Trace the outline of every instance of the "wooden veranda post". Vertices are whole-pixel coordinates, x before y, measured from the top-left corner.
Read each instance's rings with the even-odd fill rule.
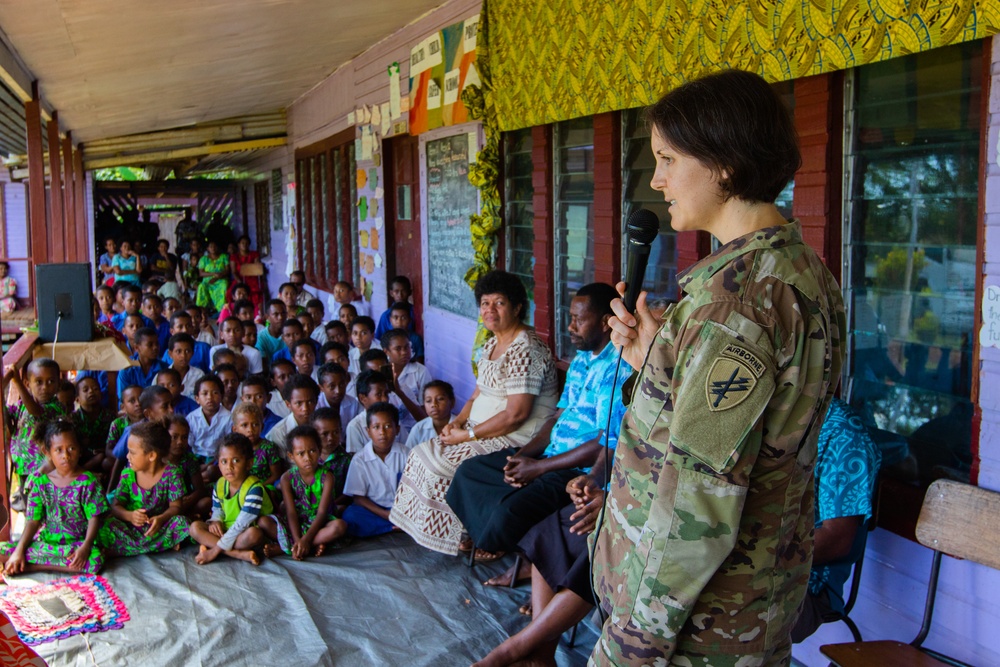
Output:
[[[25,103],[28,165],[29,215],[29,228],[31,259],[29,263],[29,276],[30,292],[37,302],[34,280],[34,264],[48,261],[48,243],[46,225],[46,209],[45,180],[43,156],[41,106],[36,83],[33,87],[33,99]]]
[[[51,241],[50,245],[51,255],[47,261],[63,262],[67,261],[66,225],[63,213],[63,200],[58,112],[52,112],[52,118],[47,125],[49,154],[50,188],[49,202],[51,207],[49,230]]]

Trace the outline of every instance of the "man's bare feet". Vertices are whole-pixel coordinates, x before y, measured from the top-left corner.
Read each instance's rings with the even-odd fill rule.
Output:
[[[284,552],[278,544],[272,543],[264,546],[263,549],[263,554],[268,558],[273,558],[278,557],[284,555]]]
[[[502,574],[491,578],[483,582],[483,586],[508,587],[511,585],[512,577],[516,576],[515,584],[524,581],[529,580],[531,576],[531,564],[522,558],[519,568],[515,574],[513,565]]]
[[[200,566],[214,561],[219,556],[219,550],[217,549],[210,548],[204,545],[201,545],[195,559]]]

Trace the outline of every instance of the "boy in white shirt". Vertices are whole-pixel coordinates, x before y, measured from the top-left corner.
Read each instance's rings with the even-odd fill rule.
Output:
[[[358,393],[358,400],[366,410],[377,403],[388,402],[388,382],[384,376],[376,371],[366,370],[359,374],[356,381]],[[344,435],[347,452],[353,454],[361,451],[369,439],[367,413],[363,412],[349,422],[344,431]],[[398,408],[396,422],[398,427]]]
[[[401,329],[393,329],[382,335],[381,344],[391,368],[393,382],[390,391],[401,401],[403,409],[400,414],[400,427],[410,430],[420,421],[427,417],[423,407],[423,394],[425,386],[433,379],[423,364],[412,361],[412,349],[408,333]]]
[[[296,374],[287,380],[282,391],[282,395],[289,410],[290,414],[275,425],[264,437],[269,440],[277,446],[283,457],[287,458],[287,434],[296,427],[309,424],[316,406],[319,389],[315,381],[307,375]]]
[[[356,374],[361,371],[360,358],[362,354],[372,348],[381,349],[381,344],[374,338],[375,322],[368,316],[359,316],[351,322],[350,331],[352,346],[349,353],[349,371]]]
[[[411,449],[420,443],[428,441],[440,435],[442,430],[452,419],[452,413],[455,403],[454,391],[452,385],[444,381],[434,380],[425,385],[423,393],[423,406],[428,417],[418,422],[410,432],[406,442],[407,448]]]
[[[256,348],[247,346],[243,343],[244,333],[244,323],[234,315],[224,320],[220,329],[220,337],[222,343],[211,348],[210,352],[211,356],[219,349],[227,348],[235,352],[243,355],[247,362],[247,374],[261,373],[263,369],[261,354]]]
[[[397,440],[399,415],[397,409],[386,401],[371,404],[366,413],[367,427],[370,439],[361,451],[353,457],[346,478],[344,493],[354,498],[352,504],[345,509],[343,516],[348,525],[348,534],[357,537],[371,537],[398,530],[388,519],[393,504],[397,486],[404,470],[409,451],[404,444]]]
[[[199,409],[193,411],[186,416],[190,428],[189,443],[192,452],[204,463],[214,461],[218,442],[231,431],[232,424],[230,413],[222,404],[222,397],[224,389],[222,381],[216,375],[208,374],[196,381],[195,396]]]
[[[317,404],[318,408],[333,408],[339,412],[341,424],[348,424],[360,414],[364,413],[364,409],[355,397],[347,395],[346,388],[349,381],[349,375],[345,369],[336,363],[324,363],[317,371],[320,390],[320,396]]]
[[[271,383],[273,387],[270,398],[267,406],[273,413],[281,418],[287,417],[291,412],[286,404],[282,396],[282,391],[289,378],[296,374],[296,369],[294,364],[289,360],[281,360],[272,361],[270,375]]]

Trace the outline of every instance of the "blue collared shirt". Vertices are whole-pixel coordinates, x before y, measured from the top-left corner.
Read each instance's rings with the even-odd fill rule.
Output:
[[[196,401],[182,394],[178,396],[176,403],[173,406],[174,410],[174,414],[186,417],[187,415],[200,407]]]
[[[613,394],[611,390],[618,358],[617,351],[610,342],[598,354],[582,351],[577,352],[568,370],[564,389],[557,407],[563,411],[553,428],[549,444],[544,453],[549,458],[569,451],[588,441],[601,436],[607,424],[608,410],[612,409],[609,434],[606,440],[612,450],[617,442],[620,425],[626,410],[621,399],[621,389],[628,376],[629,372],[620,372]]]
[[[210,352],[211,346],[204,342],[195,340],[192,357],[190,361],[190,366],[197,367],[207,374],[211,368]],[[173,361],[169,354],[169,350],[166,350],[161,359],[166,366],[171,366]]]
[[[124,312],[114,315],[111,319],[111,324],[116,330],[121,331],[125,320],[128,316],[128,314]],[[147,317],[138,313],[141,317],[143,322],[143,326],[155,329],[158,327]]]
[[[159,371],[168,367],[160,361],[156,360],[151,364],[148,372],[144,373],[141,366],[131,366],[119,372],[117,378],[117,394],[120,402],[124,388],[133,385],[137,385],[144,388],[152,385],[156,375]]]

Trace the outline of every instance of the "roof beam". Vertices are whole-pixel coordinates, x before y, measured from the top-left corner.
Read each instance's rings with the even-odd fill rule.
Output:
[[[266,149],[279,147],[287,145],[287,137],[273,138],[215,144],[179,149],[152,152],[122,156],[89,159],[85,148],[84,159],[84,167],[88,170],[142,164],[225,153]]]

